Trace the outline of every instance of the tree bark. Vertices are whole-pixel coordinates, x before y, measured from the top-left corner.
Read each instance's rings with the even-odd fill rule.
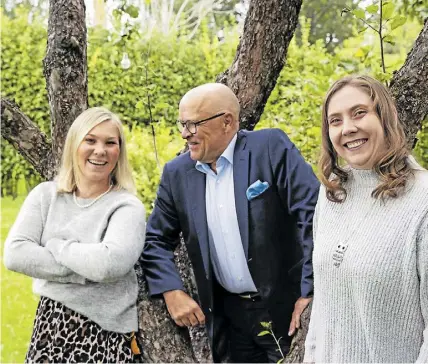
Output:
[[[51,118],[52,152],[54,160],[58,163],[62,154],[63,147],[67,132],[70,126],[79,114],[88,108],[87,71],[87,32],[85,18],[85,5],[84,0],[56,0],[50,2],[48,29],[48,38],[46,56],[44,60],[44,75],[46,80]]]
[[[52,179],[55,168],[55,163],[52,155],[51,146],[46,137],[40,130],[18,107],[14,102],[7,99],[1,99],[1,132],[4,139],[11,143],[14,147],[26,160],[30,162],[41,176],[46,179]]]
[[[217,77],[217,82],[225,83],[234,91],[240,101],[241,109],[240,127],[252,131],[262,115],[265,105],[276,84],[279,75],[284,65],[289,44],[292,38],[298,22],[298,15],[302,4],[302,0],[252,0],[250,5],[244,25],[244,31],[234,60],[230,68],[225,72]]]
[[[397,106],[399,117],[404,126],[409,146],[412,150],[415,145],[417,132],[421,129],[422,122],[426,117],[428,113],[428,17],[425,21],[423,29],[416,40],[412,49],[408,55],[404,64],[399,71],[395,73],[390,85],[391,91],[395,98]]]
[[[136,269],[140,288],[139,299],[139,341],[144,349],[144,362],[180,362],[184,363],[205,362],[212,362],[212,357],[208,342],[208,338],[203,327],[187,329],[178,327],[170,317],[163,299],[159,298],[153,299],[149,297],[147,287],[141,267],[138,263]],[[186,248],[183,239],[175,253],[175,262],[180,273],[186,291],[197,301],[198,301],[196,284],[192,268],[188,257]]]

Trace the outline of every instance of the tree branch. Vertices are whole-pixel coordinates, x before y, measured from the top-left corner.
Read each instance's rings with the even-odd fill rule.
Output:
[[[259,120],[269,97],[276,84],[279,75],[284,65],[288,47],[294,33],[298,20],[298,15],[302,4],[302,0],[252,0],[245,21],[243,34],[234,60],[230,68],[224,73],[217,77],[217,82],[225,83],[236,93],[241,105],[241,128],[252,130]]]
[[[55,162],[52,155],[51,145],[47,140],[46,136],[40,130],[19,108],[13,101],[3,98],[1,100],[1,134],[3,138],[12,144],[15,148],[26,160],[30,162],[42,177],[49,180],[53,178],[55,170]]]
[[[404,126],[408,141],[408,145],[413,148],[415,146],[416,134],[421,129],[422,121],[428,116],[428,21],[428,17],[425,21],[423,29],[416,40],[412,49],[409,53],[404,64],[399,71],[396,71],[390,84],[391,91],[396,101],[399,117]]]

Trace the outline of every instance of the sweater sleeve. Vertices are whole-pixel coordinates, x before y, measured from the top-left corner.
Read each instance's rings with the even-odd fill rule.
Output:
[[[143,204],[139,201],[132,201],[130,200],[116,209],[111,216],[103,240],[99,242],[80,241],[57,238],[50,239],[46,244],[47,249],[51,252],[58,263],[62,264],[86,278],[92,281],[99,282],[110,282],[115,281],[124,276],[132,270],[142,251],[144,242],[145,230],[145,212]]]
[[[427,214],[420,227],[417,237],[417,266],[420,283],[420,304],[425,326],[423,333],[423,342],[416,363],[428,363],[428,214]]]
[[[308,331],[305,342],[304,360],[302,361],[305,363],[315,363],[316,336],[316,319],[317,315],[316,302],[316,288],[314,285],[314,298],[312,303],[312,307]],[[318,201],[315,209],[313,221],[313,235],[314,247],[316,244],[316,235],[318,224],[318,219],[320,207],[320,202],[325,194],[325,188],[321,185],[318,197]]]
[[[41,238],[43,231],[42,203],[44,186],[39,185],[30,192],[23,204],[13,226],[10,230],[5,243],[4,252],[4,263],[7,269],[35,278],[64,283],[76,283],[85,284],[85,278],[76,274],[72,270],[57,262],[51,252],[41,245]]]

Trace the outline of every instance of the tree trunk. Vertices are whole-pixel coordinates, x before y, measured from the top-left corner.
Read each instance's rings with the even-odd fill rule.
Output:
[[[413,149],[415,145],[417,132],[421,129],[422,122],[426,117],[428,113],[428,17],[425,21],[424,26],[407,58],[404,64],[399,71],[395,73],[390,85],[391,91],[395,98],[400,119],[404,125],[409,147]]]
[[[140,288],[139,297],[139,341],[144,349],[144,362],[180,362],[184,363],[205,362],[212,362],[212,358],[207,336],[204,328],[179,328],[170,317],[163,299],[153,299],[149,297],[146,283],[142,271],[141,266],[137,263],[136,268]],[[196,284],[183,239],[181,243],[175,253],[175,262],[178,268],[186,290],[197,301],[197,293]]]
[[[235,93],[240,101],[241,109],[240,127],[252,131],[262,115],[266,103],[275,86],[286,59],[287,50],[297,25],[299,12],[302,4],[302,0],[253,0],[250,4],[244,26],[244,31],[234,60],[230,68],[225,72],[217,77],[217,81],[228,85]]]
[[[87,73],[87,59],[86,55],[87,45],[86,37],[87,37],[84,0],[55,0],[50,2],[50,8],[48,28],[48,39],[46,56],[44,60],[44,75],[46,80],[51,118],[52,152],[54,160],[58,163],[62,154],[62,150],[68,129],[79,114],[88,108]]]

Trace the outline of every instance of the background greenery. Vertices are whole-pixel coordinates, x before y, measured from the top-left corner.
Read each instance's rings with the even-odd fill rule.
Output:
[[[150,213],[162,167],[185,145],[175,130],[178,102],[183,94],[191,88],[204,82],[213,82],[218,74],[227,69],[233,59],[239,39],[239,25],[224,16],[223,35],[219,38],[208,21],[204,21],[190,41],[184,31],[167,35],[154,33],[149,37],[137,29],[130,26],[125,32],[113,29],[89,28],[88,42],[89,100],[91,106],[103,105],[118,113],[127,126],[127,142],[139,196]],[[350,14],[340,18],[340,10],[346,1],[336,0],[327,14],[322,10],[327,6],[307,1],[301,12],[309,17],[302,16],[296,36],[290,44],[286,64],[269,99],[263,116],[256,128],[277,127],[286,131],[308,161],[316,168],[320,142],[320,108],[325,91],[337,79],[350,73],[367,73],[385,81],[390,79],[394,70],[399,69],[422,27],[420,12],[413,10],[406,24],[391,33],[392,42],[385,45],[386,73],[381,71],[379,45],[376,36],[370,32],[358,33],[361,23]],[[42,66],[46,45],[46,14],[40,15],[28,7],[17,7],[6,13],[1,10],[2,36],[2,95],[14,99],[21,108],[48,136],[50,132],[50,118]],[[1,271],[2,324],[1,362],[23,362],[30,335],[37,300],[31,293],[31,282],[29,278],[5,270],[2,264]],[[3,140],[1,147],[2,211],[1,234],[2,245],[27,190],[40,181],[31,167]],[[414,153],[423,166],[428,167],[428,128],[425,122]],[[125,52],[130,56],[131,67],[125,70],[119,65]],[[413,2],[405,1],[396,9],[399,14]],[[151,123],[155,131],[158,155],[156,159]],[[148,94],[150,98],[153,121],[149,117]]]

